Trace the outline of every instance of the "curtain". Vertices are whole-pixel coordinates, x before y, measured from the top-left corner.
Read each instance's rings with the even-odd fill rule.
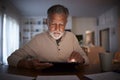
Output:
[[[13,52],[17,49],[19,48],[19,26],[18,22],[14,19],[8,16],[4,15],[3,24],[3,64],[8,64],[7,61],[7,57]]]

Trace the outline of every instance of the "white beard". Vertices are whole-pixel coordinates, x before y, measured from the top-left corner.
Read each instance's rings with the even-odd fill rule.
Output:
[[[62,37],[64,33],[65,32],[62,32],[58,31],[60,32],[55,31],[53,32],[49,32],[50,35],[56,40],[60,39]]]

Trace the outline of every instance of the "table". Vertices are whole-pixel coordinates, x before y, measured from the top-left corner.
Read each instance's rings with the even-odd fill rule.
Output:
[[[22,69],[18,68],[20,69],[13,67],[11,67],[7,65],[0,65],[0,72],[2,73],[6,73],[20,75],[32,77],[37,77],[39,75],[53,75],[51,76],[56,75],[77,75],[80,79],[81,80],[85,80],[87,79],[83,76],[87,74],[101,73],[102,72],[100,66],[100,64],[92,64],[90,65],[85,65],[87,66],[83,65],[77,66],[75,71],[44,71],[40,70],[26,69]],[[113,65],[113,70],[117,70],[115,69],[119,70],[118,69],[120,70],[120,63],[116,64],[118,63],[114,64]]]

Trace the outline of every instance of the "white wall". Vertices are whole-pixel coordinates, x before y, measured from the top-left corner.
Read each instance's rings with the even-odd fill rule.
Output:
[[[96,18],[92,17],[73,17],[72,20],[72,32],[76,34],[77,35],[81,35],[82,33],[83,37],[84,42],[85,40],[85,32],[89,30],[90,31],[95,31],[96,29]]]
[[[70,15],[67,20],[67,23],[65,29],[70,29],[71,31],[72,27],[72,17]]]

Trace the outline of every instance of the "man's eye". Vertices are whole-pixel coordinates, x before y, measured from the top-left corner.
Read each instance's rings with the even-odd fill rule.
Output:
[[[55,26],[57,24],[51,24],[51,26]]]
[[[60,26],[66,26],[64,24],[60,24]]]
[[[59,24],[62,26],[64,26],[64,24]]]

